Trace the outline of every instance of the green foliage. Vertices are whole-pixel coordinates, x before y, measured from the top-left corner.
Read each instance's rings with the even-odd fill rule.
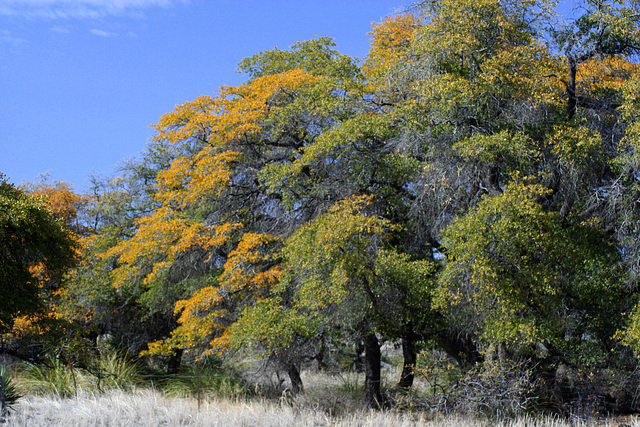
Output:
[[[55,358],[50,358],[46,364],[39,365],[29,364],[21,376],[20,383],[21,388],[27,393],[39,395],[49,395],[64,398],[77,395],[79,389],[83,389],[92,385],[88,378],[72,366],[64,363]]]
[[[253,78],[282,73],[292,69],[299,68],[313,75],[321,75],[343,79],[349,79],[359,74],[358,68],[350,57],[340,54],[334,49],[335,45],[331,38],[321,37],[307,41],[294,43],[290,50],[283,51],[278,49],[262,52],[245,59],[238,64],[238,72],[246,73]]]
[[[561,249],[555,246],[556,232],[554,214],[545,212],[533,199],[546,193],[541,187],[517,185],[509,186],[503,194],[485,199],[479,204],[477,209],[453,223],[445,232],[444,244],[447,248],[448,261],[442,275],[438,301],[441,306],[457,308],[451,314],[491,341],[511,340],[529,342],[545,337],[548,332],[540,329],[547,325],[537,323],[534,314],[537,310],[547,306],[558,290],[555,283],[556,273],[545,257],[555,258],[554,253]]]
[[[281,298],[276,296],[259,301],[242,312],[239,319],[231,326],[230,330],[233,342],[240,346],[255,343],[263,348],[275,350],[281,348],[287,348],[295,344],[297,338],[309,339],[315,336],[320,329],[316,322],[294,308],[286,307],[283,303]]]
[[[368,198],[362,197],[346,200],[333,206],[329,211],[312,222],[300,228],[286,243],[283,252],[288,267],[289,277],[283,280],[283,284],[289,283],[296,288],[295,305],[317,314],[325,309],[346,309],[350,312],[349,316],[357,318],[376,305],[378,297],[372,293],[371,284],[373,280],[376,252],[385,246],[385,241],[397,227],[383,219],[358,213],[368,204]],[[353,299],[355,304],[341,304],[347,299]]]
[[[96,387],[100,390],[116,389],[129,390],[139,385],[143,384],[143,370],[141,364],[124,352],[102,347],[99,352],[98,358],[94,361],[95,365],[90,369],[89,373],[96,377]]]
[[[76,396],[81,392],[94,391],[103,391],[111,389],[130,390],[146,383],[143,379],[143,367],[129,355],[119,351],[105,348],[98,352],[97,356],[88,362],[92,365],[82,368],[74,365],[71,360],[65,362],[55,357],[49,357],[43,364],[28,364],[20,374],[18,382],[21,390],[30,394],[55,396],[61,398]]]
[[[579,357],[581,363],[596,363],[588,357],[607,358],[606,349],[616,330],[624,325],[620,314],[629,307],[630,301],[625,301],[621,278],[616,269],[620,262],[620,255],[616,249],[597,228],[585,225],[562,226],[554,212],[545,212],[536,199],[544,195],[546,190],[536,186],[513,184],[508,186],[503,194],[485,199],[470,213],[454,222],[445,232],[448,260],[442,274],[437,300],[441,307],[446,307],[452,317],[490,343],[508,342],[519,345],[541,341],[551,343],[570,358]]]
[[[43,201],[27,195],[10,184],[0,174],[0,332],[5,332],[12,327],[14,319],[17,315],[32,315],[43,309],[40,297],[40,287],[51,281],[58,283],[64,273],[75,261],[75,244],[70,231],[66,230],[61,220],[55,219]]]
[[[381,296],[374,293],[379,290],[373,288],[376,254],[384,245],[391,232],[398,229],[387,221],[361,213],[369,202],[369,198],[361,197],[343,201],[330,208],[328,212],[298,230],[286,241],[282,251],[284,259],[284,276],[273,288],[274,296],[247,308],[232,329],[237,343],[256,343],[276,353],[293,345],[319,337],[340,327],[355,329],[362,319],[378,309]]]
[[[0,422],[4,420],[4,418],[14,406],[22,396],[12,379],[6,365],[2,365],[0,368]]]

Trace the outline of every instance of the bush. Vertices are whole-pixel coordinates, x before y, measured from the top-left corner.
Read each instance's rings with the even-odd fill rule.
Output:
[[[433,409],[448,413],[462,414],[473,417],[482,416],[501,419],[512,418],[528,413],[537,405],[538,384],[534,377],[532,367],[525,362],[521,363],[511,362],[495,362],[489,361],[483,364],[479,364],[467,372],[454,384],[448,389],[434,395],[427,399],[428,405]]]
[[[139,364],[132,358],[124,352],[111,349],[101,349],[99,355],[91,372],[97,379],[96,386],[98,390],[111,389],[115,389],[129,390],[142,383],[141,368]]]
[[[116,389],[129,390],[142,383],[141,369],[138,363],[126,354],[115,350],[105,349],[100,352],[97,358],[91,366],[82,368],[77,367],[70,363],[66,364],[54,357],[50,357],[45,363],[37,365],[28,364],[19,381],[21,387],[26,393],[55,396],[62,398],[76,395],[81,391],[102,391],[110,389]]]

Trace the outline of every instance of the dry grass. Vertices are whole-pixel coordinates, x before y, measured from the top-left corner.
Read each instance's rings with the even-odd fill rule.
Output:
[[[350,372],[336,373],[304,371],[302,375],[306,390],[305,395],[294,397],[288,394],[287,384],[281,377],[265,371],[255,371],[262,380],[251,393],[238,393],[234,387],[206,387],[202,394],[193,392],[193,384],[185,383],[192,377],[174,379],[181,391],[176,393],[176,384],[163,385],[162,391],[155,389],[149,384],[143,389],[137,374],[122,383],[105,381],[102,393],[96,388],[93,380],[85,378],[79,370],[71,380],[63,375],[68,369],[61,366],[50,371],[41,367],[16,372],[16,383],[27,393],[16,404],[5,425],[14,426],[261,426],[351,426],[355,427],[392,426],[461,427],[465,426],[534,427],[640,426],[640,418],[597,422],[575,421],[571,422],[558,419],[525,417],[510,421],[499,422],[452,416],[447,417],[434,415],[408,397],[406,404],[399,405],[404,411],[392,410],[381,412],[364,409],[362,402],[363,375]],[[399,367],[389,366],[383,370],[383,386],[389,387],[394,385],[399,375]],[[419,401],[431,388],[431,384],[417,379],[414,392]],[[103,369],[123,380],[127,371],[112,365]],[[204,385],[206,380],[195,382]],[[195,396],[205,396],[198,401]]]
[[[432,419],[428,414],[366,411],[361,409],[339,415],[330,415],[325,411],[300,402],[287,403],[283,402],[230,400],[223,399],[203,400],[199,407],[196,399],[172,397],[153,390],[138,390],[132,391],[112,390],[104,394],[90,393],[82,394],[76,398],[58,398],[30,395],[20,400],[6,425],[13,426],[221,426],[336,426],[353,427],[394,426],[461,427],[465,426],[542,427],[577,427],[597,425],[611,427],[619,425],[621,420],[611,420],[597,424],[580,421],[570,422],[553,419],[541,419],[525,418],[501,423],[458,418]],[[623,425],[640,426],[640,420],[628,418]]]

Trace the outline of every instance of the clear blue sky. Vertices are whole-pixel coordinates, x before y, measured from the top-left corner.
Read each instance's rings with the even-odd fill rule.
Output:
[[[79,191],[88,191],[89,174],[112,175],[119,163],[142,152],[154,132],[149,126],[177,105],[206,93],[212,95],[222,85],[239,85],[246,77],[235,73],[237,63],[247,56],[276,47],[284,49],[296,42],[320,36],[333,37],[341,53],[362,58],[368,52],[371,25],[411,4],[410,0],[7,0],[0,0],[0,169],[15,184],[36,180],[38,175],[50,172],[52,179],[69,182]]]

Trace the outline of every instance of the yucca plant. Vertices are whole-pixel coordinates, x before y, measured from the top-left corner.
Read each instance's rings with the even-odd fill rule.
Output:
[[[28,365],[20,380],[20,384],[23,390],[29,394],[44,395],[50,395],[62,398],[77,395],[78,391],[86,389],[90,386],[90,382],[86,375],[83,375],[81,371],[70,365],[65,364],[55,357],[52,357],[48,359],[46,364],[36,365]]]
[[[0,368],[0,419],[3,419],[13,407],[13,406],[22,396],[17,389],[11,380],[9,373],[4,364]]]
[[[96,361],[93,374],[98,375],[100,382],[98,386],[99,389],[107,389],[118,388],[124,390],[131,389],[142,382],[141,371],[141,366],[131,357],[124,352],[118,351],[114,349],[102,349]]]
[[[230,369],[223,367],[216,363],[205,363],[200,366],[188,365],[184,366],[178,374],[170,377],[165,380],[163,385],[163,389],[170,394],[176,396],[197,396],[201,394],[212,395],[220,397],[234,398],[239,396],[243,396],[248,393],[246,385],[239,375]]]

